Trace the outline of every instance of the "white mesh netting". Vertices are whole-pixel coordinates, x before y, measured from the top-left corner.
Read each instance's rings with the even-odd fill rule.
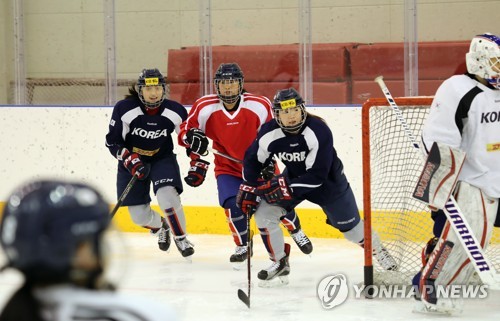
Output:
[[[369,139],[364,139],[363,144],[369,144],[370,157],[369,164],[371,175],[369,186],[371,201],[370,205],[372,221],[372,228],[379,233],[383,244],[390,252],[400,265],[399,272],[388,272],[383,270],[374,259],[374,284],[410,284],[412,277],[421,269],[421,251],[426,243],[432,236],[432,229],[433,223],[427,206],[411,197],[422,168],[421,153],[412,146],[399,121],[395,116],[393,110],[381,100],[376,105],[369,107]],[[431,102],[430,98],[410,99],[401,99],[397,101],[399,107],[414,136],[419,138],[424,121],[428,113]],[[486,253],[496,270],[500,270],[500,229],[495,228],[492,239]]]

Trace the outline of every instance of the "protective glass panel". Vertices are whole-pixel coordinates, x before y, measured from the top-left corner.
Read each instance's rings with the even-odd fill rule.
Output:
[[[245,73],[245,90],[272,98],[276,90],[292,86],[300,90],[308,104],[360,104],[368,98],[381,96],[373,78],[382,74],[395,96],[433,95],[440,83],[451,75],[465,72],[464,55],[467,51],[471,37],[491,29],[485,17],[500,3],[479,7],[476,1],[464,1],[450,5],[448,0],[438,4],[413,0],[385,1],[374,0],[342,1],[308,0],[209,1],[149,1],[147,5],[136,1],[87,1],[75,2],[60,0],[43,3],[33,0],[7,0],[1,4],[3,49],[0,53],[1,69],[4,75],[0,81],[0,104],[43,104],[108,105],[124,96],[143,68],[158,67],[168,78],[171,98],[189,106],[201,95],[214,92],[212,80],[217,66],[223,62],[238,62]],[[471,18],[466,21],[453,18],[465,15]]]

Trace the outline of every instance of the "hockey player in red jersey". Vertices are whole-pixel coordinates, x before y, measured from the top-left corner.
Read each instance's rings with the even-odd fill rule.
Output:
[[[234,63],[224,63],[219,66],[214,78],[214,83],[217,94],[203,96],[196,101],[190,111],[187,119],[181,126],[179,137],[179,145],[187,147],[188,154],[191,158],[191,165],[188,175],[184,179],[189,186],[196,187],[203,183],[210,163],[200,157],[208,154],[208,138],[212,139],[214,149],[233,158],[242,160],[246,150],[255,139],[262,124],[272,118],[272,110],[270,101],[266,97],[244,92],[244,76],[238,64]],[[247,258],[247,229],[245,216],[236,205],[236,197],[239,187],[242,182],[242,164],[215,154],[215,172],[220,206],[224,208],[226,216],[236,247],[235,253],[231,255],[230,261],[237,269]],[[307,254],[311,253],[313,245],[301,229],[299,219],[294,210],[290,211],[281,220],[301,250]],[[267,163],[267,174],[273,175],[275,170],[275,163]]]

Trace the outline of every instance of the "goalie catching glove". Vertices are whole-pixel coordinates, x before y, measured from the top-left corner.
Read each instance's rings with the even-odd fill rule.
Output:
[[[139,180],[145,180],[149,174],[150,167],[142,162],[139,155],[136,153],[131,153],[128,149],[124,148],[118,153],[117,159],[123,162],[124,167],[134,176],[135,174]]]
[[[258,193],[265,199],[267,203],[272,204],[277,204],[283,206],[293,199],[292,189],[290,187],[286,177],[282,175],[278,175],[269,180],[264,184],[258,187]]]
[[[256,210],[259,204],[261,199],[258,194],[257,188],[246,184],[242,183],[239,188],[237,196],[236,201],[237,206],[241,209],[244,214],[248,215],[252,215]]]
[[[197,187],[201,185],[204,181],[210,164],[209,162],[201,159],[190,160],[190,167],[188,173],[188,174],[184,179],[184,180],[189,186],[193,187]]]
[[[204,132],[201,130],[197,128],[190,128],[186,134],[186,143],[189,144],[189,148],[191,152],[195,153],[201,156],[206,156],[208,153],[208,145],[209,143],[207,138]]]

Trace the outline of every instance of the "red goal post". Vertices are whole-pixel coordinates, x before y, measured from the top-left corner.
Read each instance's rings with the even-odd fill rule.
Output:
[[[385,98],[370,99],[362,105],[362,146],[363,168],[363,208],[365,236],[365,285],[378,284],[411,284],[411,278],[421,269],[421,251],[426,242],[432,237],[432,228],[433,224],[427,205],[411,197],[423,164],[417,150],[411,144],[399,121]],[[394,99],[415,138],[420,139],[422,127],[432,102],[432,97],[403,97]],[[382,243],[399,264],[399,270],[390,272],[382,269],[372,257],[372,230],[379,234]],[[495,269],[500,270],[500,230],[495,228],[489,247],[486,252]]]

